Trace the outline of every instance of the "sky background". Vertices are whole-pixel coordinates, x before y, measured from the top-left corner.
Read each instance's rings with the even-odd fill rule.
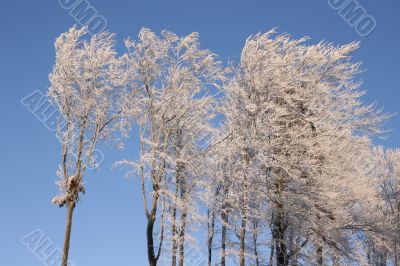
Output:
[[[21,243],[21,238],[37,229],[41,230],[46,238],[51,239],[54,248],[62,247],[65,223],[66,209],[51,205],[51,200],[58,192],[55,173],[60,159],[60,146],[54,134],[21,103],[21,99],[37,90],[45,92],[49,85],[48,76],[54,63],[54,39],[73,25],[77,23],[71,15],[59,5],[57,0],[26,1],[14,0],[0,0],[0,117],[0,265],[32,266],[45,265]],[[277,1],[267,0],[238,1],[228,0],[177,1],[89,0],[90,4],[108,21],[108,30],[117,34],[118,52],[123,53],[122,40],[129,36],[135,39],[141,27],[148,27],[158,33],[165,28],[182,36],[197,30],[200,34],[201,46],[217,53],[222,61],[237,61],[246,38],[250,35],[277,27],[279,32],[288,32],[294,37],[309,36],[314,44],[322,40],[342,44],[357,40],[361,41],[361,48],[353,54],[355,61],[363,61],[363,67],[366,71],[360,76],[364,81],[363,87],[368,91],[364,101],[376,102],[390,112],[399,113],[400,40],[399,23],[400,2],[396,0],[376,1],[359,1],[367,12],[377,20],[377,26],[374,32],[366,37],[361,37],[328,4],[327,0]],[[89,172],[86,176],[87,192],[77,206],[73,224],[70,257],[76,266],[97,265],[109,265],[122,266],[147,264],[145,232],[145,218],[137,179],[124,179],[124,169],[111,170],[114,161],[126,158],[137,159],[138,151],[135,141],[129,138],[125,150],[117,152],[111,147],[99,147],[105,153],[104,162],[98,170]],[[389,147],[400,147],[400,119],[399,114],[386,123],[385,128],[394,130],[384,139],[376,142]]]

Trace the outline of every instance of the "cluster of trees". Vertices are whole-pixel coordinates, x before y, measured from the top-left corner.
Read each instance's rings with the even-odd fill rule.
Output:
[[[139,127],[138,134],[132,137],[140,142],[139,159],[119,161],[116,165],[128,167],[130,174],[137,176],[141,183],[147,227],[142,229],[146,232],[149,265],[196,265],[184,257],[189,247],[206,246],[205,265],[223,265],[235,263],[242,265],[398,265],[400,237],[400,150],[385,149],[374,145],[371,139],[383,132],[381,125],[389,116],[374,106],[364,104],[361,99],[364,93],[357,77],[361,64],[352,62],[350,53],[359,47],[357,43],[339,46],[328,43],[309,44],[305,38],[296,40],[285,34],[279,35],[272,31],[247,38],[239,64],[227,67],[218,61],[215,54],[200,47],[198,33],[182,37],[167,31],[157,35],[148,29],[142,29],[135,41],[125,40],[126,54],[118,55],[114,48],[114,35],[105,32],[90,36],[86,28],[73,27],[56,40],[56,62],[50,77],[49,97],[61,112],[58,134],[62,145],[60,166],[58,172],[60,193],[52,202],[68,209],[62,266],[67,264],[73,212],[80,195],[85,192],[83,180],[87,166],[95,164],[93,152],[99,141],[123,143],[130,134],[132,127]]]

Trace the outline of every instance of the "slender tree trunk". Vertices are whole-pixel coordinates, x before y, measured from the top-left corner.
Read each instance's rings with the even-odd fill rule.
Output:
[[[222,224],[221,235],[221,266],[225,266],[226,260],[226,231],[227,214],[223,211],[221,215]]]
[[[256,266],[259,266],[259,261],[257,247],[257,233],[258,235],[257,229],[258,227],[256,219],[253,223],[253,240],[254,250],[254,254],[256,261]]]
[[[323,264],[323,253],[322,253],[323,251],[321,246],[318,246],[316,253],[317,251],[317,265],[318,265],[322,266]]]
[[[186,210],[182,215],[182,225],[179,237],[180,241],[179,242],[179,266],[183,266],[184,264],[184,255],[185,251],[184,247],[185,243],[185,235],[186,219],[186,215],[187,217]]]
[[[273,261],[275,248],[275,243],[274,238],[273,236],[271,240],[270,251],[269,266],[272,266],[273,265]]]
[[[69,249],[70,245],[70,241],[72,225],[73,214],[75,206],[75,202],[69,202],[67,208],[67,216],[65,234],[64,241],[63,254],[61,266],[67,266],[68,260]]]
[[[208,246],[208,266],[211,266],[212,260],[212,248],[214,235],[215,229],[215,214],[214,210],[212,210],[208,209],[208,227],[207,225],[208,231],[208,235],[207,233],[208,240],[207,242]]]
[[[155,193],[156,193],[153,197],[152,207],[150,215],[148,217],[146,233],[147,239],[147,249],[149,265],[152,266],[156,266],[157,264],[157,258],[155,254],[154,238],[153,237],[154,225],[156,218],[157,207],[158,203],[158,199],[159,197],[157,193],[157,189],[155,189]]]
[[[248,183],[247,172],[247,166],[248,168],[250,162],[249,153],[249,149],[247,148],[245,149],[244,150],[244,159],[246,167],[244,175],[244,194],[242,199],[241,200],[241,208],[242,218],[240,232],[240,252],[239,254],[240,266],[245,266],[245,242],[246,233],[247,211],[247,207],[248,202],[247,200],[248,186],[247,181]]]
[[[277,266],[286,266],[288,262],[287,259],[287,249],[285,235],[286,228],[285,221],[283,198],[282,194],[284,189],[285,177],[282,175],[286,175],[278,170],[277,175],[278,181],[277,179],[275,185],[277,196],[277,201],[273,224],[273,237],[275,238],[276,256]]]
[[[187,207],[187,201],[188,199],[186,194],[187,192],[187,186],[186,179],[185,177],[181,177],[180,187],[181,191],[181,201],[182,199],[184,205],[183,208],[180,219],[180,223],[179,242],[179,266],[183,266],[184,264],[184,259],[185,237],[186,227]]]
[[[274,226],[274,232],[275,242],[276,252],[277,266],[286,266],[287,248],[286,249],[285,236],[285,230],[284,226],[283,217],[281,214],[278,214]]]
[[[221,214],[222,227],[221,230],[221,266],[225,266],[226,264],[226,236],[227,230],[226,226],[228,223],[227,205],[225,201],[228,193],[227,182],[227,177],[224,178],[223,197],[222,202],[223,204]]]
[[[175,197],[173,209],[173,215],[172,234],[172,258],[172,266],[176,266],[176,261],[177,257],[176,257],[178,245],[177,236],[176,222],[177,210],[176,201],[178,197],[178,187],[179,189],[178,180],[178,176],[177,174],[175,181],[176,188],[175,189]]]
[[[155,253],[154,247],[153,232],[154,225],[155,219],[150,217],[147,224],[147,232],[146,230],[147,238],[147,248],[149,264],[151,266],[156,266],[157,263]]]
[[[144,182],[142,185],[142,189],[146,212],[147,220],[146,236],[147,240],[147,252],[149,264],[151,266],[156,266],[160,252],[162,242],[160,242],[159,251],[157,257],[155,254],[155,247],[153,234],[157,211],[158,206],[160,183],[160,178],[157,172],[156,167],[156,160],[155,160],[157,152],[154,145],[151,149],[152,159],[151,165],[151,176],[153,193],[151,206],[151,210],[152,211],[148,212],[147,199],[146,201]],[[148,114],[150,119],[150,136],[153,143],[158,143],[161,136],[157,133],[155,119],[155,111],[153,103],[153,96],[149,84],[145,82],[145,88],[149,97],[150,103]],[[164,143],[167,143],[168,139],[168,133],[167,135],[163,135]],[[166,148],[166,144],[164,144],[164,152]],[[140,148],[143,149],[143,146]]]
[[[372,264],[371,251],[371,249],[369,245],[368,246],[367,255],[367,259],[370,266]]]
[[[287,264],[287,248],[285,238],[285,226],[283,209],[283,205],[280,203],[278,203],[273,228],[273,236],[275,239],[276,258],[277,262],[277,266],[286,266]]]
[[[239,256],[240,262],[240,266],[245,266],[245,245],[246,225],[246,217],[243,217],[241,222],[240,235],[240,252]]]

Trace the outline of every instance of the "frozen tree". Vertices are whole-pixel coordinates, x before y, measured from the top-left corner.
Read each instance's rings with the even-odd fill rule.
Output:
[[[149,265],[157,265],[163,246],[164,232],[170,232],[172,266],[176,264],[179,253],[179,265],[184,265],[185,241],[190,238],[188,234],[192,220],[198,220],[195,194],[198,177],[202,175],[204,166],[204,155],[208,145],[208,137],[212,129],[211,121],[214,117],[213,113],[215,97],[213,96],[224,77],[224,71],[213,53],[207,50],[202,50],[199,45],[197,32],[184,37],[179,37],[171,32],[163,31],[160,37],[145,28],[140,31],[138,41],[126,40],[126,46],[129,52],[124,56],[126,71],[126,80],[127,88],[124,99],[123,108],[123,114],[134,119],[140,130],[140,157],[138,162],[127,161],[121,162],[133,166],[136,174],[141,177],[143,198],[147,221],[147,242]],[[156,235],[154,226],[156,222],[160,223],[160,232]],[[164,215],[160,222],[155,220],[161,211]],[[155,235],[159,241],[156,249]],[[170,226],[170,230],[166,230],[166,226]]]
[[[370,175],[375,182],[374,187],[377,192],[375,200],[366,213],[365,219],[369,223],[365,223],[360,234],[361,240],[367,255],[369,265],[386,265],[390,260],[393,265],[398,265],[398,253],[400,225],[399,221],[400,209],[400,184],[399,180],[400,174],[400,151],[397,149],[385,149],[380,146],[378,146],[373,149],[372,155],[373,159],[372,169]]]
[[[50,100],[58,107],[60,114],[59,125],[57,134],[61,143],[61,162],[57,174],[60,179],[57,183],[61,193],[53,199],[53,203],[62,206],[66,205],[68,210],[62,264],[63,266],[67,265],[69,247],[73,213],[76,204],[79,200],[79,194],[85,192],[84,183],[84,178],[87,167],[96,164],[93,153],[96,146],[100,140],[107,140],[113,137],[114,125],[118,114],[115,103],[117,82],[119,78],[118,73],[119,64],[113,47],[114,43],[112,34],[104,32],[89,37],[87,27],[80,28],[73,27],[67,32],[58,37],[55,44],[56,52],[56,61],[52,72],[49,77],[51,83],[48,93]]]
[[[390,231],[385,232],[390,232],[389,237],[390,251],[392,255],[394,265],[398,265],[399,261],[400,229],[400,149],[390,149],[386,151],[387,169],[387,174],[384,178],[381,186],[382,192],[386,199],[386,209],[384,213],[389,218],[385,219],[388,225],[390,225]]]
[[[238,252],[239,264],[244,265],[246,225],[251,214],[250,195],[259,201],[264,198],[271,213],[271,230],[274,246],[276,265],[288,265],[290,260],[301,253],[301,249],[309,250],[314,248],[320,257],[318,264],[322,264],[322,246],[328,246],[333,249],[342,250],[334,239],[323,234],[323,226],[330,224],[335,228],[339,219],[334,216],[329,204],[331,198],[322,192],[322,188],[330,183],[330,179],[336,178],[341,184],[357,175],[356,165],[348,163],[349,167],[340,171],[337,167],[340,158],[352,162],[352,154],[334,149],[335,145],[360,141],[372,134],[381,132],[380,124],[387,116],[375,110],[374,105],[364,105],[359,98],[364,94],[359,89],[361,84],[354,78],[359,72],[359,64],[351,62],[348,54],[359,46],[355,43],[337,47],[328,43],[321,43],[314,45],[306,45],[306,39],[293,40],[287,35],[274,36],[274,31],[258,34],[248,39],[242,53],[239,70],[232,81],[226,88],[227,106],[226,115],[233,141],[230,160],[234,160],[236,169],[231,181],[237,184],[238,190],[231,194],[236,209],[240,215],[235,220],[240,220],[240,247]],[[298,235],[289,237],[290,230]],[[296,240],[296,244],[288,242],[289,239]],[[253,186],[259,188],[252,191]]]
[[[196,246],[195,230],[206,229],[207,264],[224,266],[233,261],[240,265],[333,265],[366,264],[375,265],[398,264],[400,221],[400,151],[373,146],[373,138],[383,132],[381,125],[389,116],[374,106],[363,103],[361,84],[357,77],[361,64],[352,62],[351,53],[358,48],[357,42],[339,46],[324,42],[312,44],[306,38],[294,39],[287,34],[277,35],[273,30],[247,38],[239,63],[228,72],[216,58],[215,54],[200,47],[198,33],[192,33],[183,37],[164,30],[160,36],[143,27],[136,41],[126,39],[127,53],[117,59],[112,33],[100,33],[89,37],[86,28],[73,28],[56,40],[56,63],[50,78],[49,97],[61,112],[57,135],[61,141],[61,162],[58,172],[60,193],[52,202],[68,208],[64,248],[63,266],[67,263],[73,211],[81,193],[85,192],[83,179],[88,166],[96,164],[93,153],[98,142],[117,139],[116,131],[126,138],[132,127],[138,127],[139,157],[136,161],[124,160],[117,163],[131,168],[128,174],[139,176],[146,219],[147,250],[149,265],[168,264],[182,266],[190,261],[186,257],[189,247]],[[167,263],[159,259],[169,258]]]
[[[208,174],[203,177],[203,186],[205,189],[202,199],[207,209],[207,239],[208,261],[208,265],[212,265],[213,257],[213,251],[215,248],[216,233],[218,233],[217,225],[220,226],[221,237],[219,242],[220,248],[220,257],[219,264],[223,266],[226,265],[227,257],[229,253],[228,241],[229,219],[231,207],[230,207],[228,194],[230,190],[233,178],[231,176],[235,170],[233,167],[233,160],[230,159],[231,136],[225,127],[221,126],[214,136],[214,139],[212,147],[209,151],[208,156],[209,163],[208,167],[209,171]]]

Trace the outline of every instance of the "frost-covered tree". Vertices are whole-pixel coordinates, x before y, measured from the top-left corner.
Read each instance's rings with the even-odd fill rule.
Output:
[[[383,209],[383,213],[385,217],[385,220],[390,230],[384,230],[387,234],[388,243],[386,244],[390,247],[386,248],[388,249],[392,258],[393,265],[398,265],[399,261],[400,251],[399,253],[400,245],[400,149],[388,149],[386,152],[386,164],[387,168],[386,175],[382,176],[381,183],[381,194],[385,201],[385,208]]]
[[[264,199],[270,215],[274,260],[277,265],[287,265],[302,254],[304,259],[310,260],[309,249],[319,254],[319,265],[323,260],[323,247],[343,251],[334,235],[329,236],[324,233],[323,227],[331,224],[333,229],[338,227],[340,219],[334,216],[334,207],[329,204],[332,199],[322,191],[330,183],[330,179],[335,179],[344,185],[346,180],[354,179],[359,174],[354,163],[354,153],[363,152],[354,144],[353,154],[338,148],[338,143],[357,143],[372,134],[381,132],[380,125],[387,115],[380,115],[373,105],[364,105],[360,99],[363,94],[359,89],[360,84],[355,77],[359,72],[360,64],[352,63],[349,54],[359,46],[355,43],[338,47],[328,43],[308,45],[305,38],[297,40],[292,39],[287,35],[275,35],[273,31],[263,34],[258,34],[248,39],[242,53],[239,70],[230,84],[226,87],[227,107],[225,115],[232,134],[231,157],[237,170],[231,178],[238,188],[232,195],[232,202],[239,201],[234,208],[240,216],[232,217],[233,221],[240,221],[239,230],[240,243],[237,255],[241,266],[245,263],[245,234],[252,205],[250,198],[255,198],[258,204]],[[338,163],[344,159],[349,167],[340,170]],[[356,183],[352,189],[359,192]],[[346,206],[350,202],[345,202],[339,209]],[[362,182],[361,177],[357,177],[357,181]],[[303,248],[308,254],[302,253]],[[345,192],[347,187],[341,187]]]
[[[68,208],[64,248],[63,266],[67,263],[73,211],[81,193],[85,192],[83,180],[87,167],[96,163],[93,153],[98,141],[116,138],[115,129],[126,138],[131,127],[138,127],[139,159],[117,162],[133,169],[127,173],[140,177],[146,220],[147,252],[149,265],[166,264],[182,266],[188,262],[187,249],[196,245],[195,230],[206,229],[207,265],[226,265],[233,261],[240,265],[340,265],[359,264],[381,265],[398,263],[400,199],[400,151],[373,146],[373,137],[382,133],[381,123],[390,116],[384,114],[373,105],[366,105],[361,100],[364,92],[358,79],[361,64],[352,62],[351,53],[358,48],[357,42],[339,46],[324,42],[312,44],[306,38],[294,39],[286,34],[278,35],[273,31],[248,37],[239,61],[230,74],[216,58],[215,54],[200,47],[198,33],[182,37],[164,30],[159,36],[144,27],[136,40],[125,40],[127,53],[117,59],[112,34],[102,33],[89,37],[86,28],[74,28],[56,40],[56,63],[50,78],[49,98],[58,106],[61,114],[58,132],[62,147],[58,184],[61,192],[52,202]]]
[[[118,114],[115,103],[116,88],[119,79],[118,72],[119,64],[113,46],[113,35],[105,32],[90,36],[86,27],[80,28],[73,27],[67,32],[58,37],[55,44],[56,52],[56,61],[52,72],[49,77],[51,83],[48,93],[50,100],[58,107],[60,114],[59,124],[57,135],[61,143],[61,162],[57,174],[60,179],[57,183],[61,193],[53,199],[53,203],[62,206],[66,205],[68,210],[62,262],[63,266],[67,265],[73,213],[76,204],[79,200],[79,194],[85,192],[84,183],[84,178],[87,168],[96,164],[93,153],[99,141],[110,139],[115,129],[114,125]]]
[[[368,265],[384,265],[389,264],[398,265],[399,256],[400,208],[400,151],[397,149],[385,149],[380,146],[376,146],[372,152],[372,163],[370,175],[374,182],[373,187],[376,191],[375,200],[367,210],[365,216],[365,222],[359,233],[359,237],[364,248],[364,252],[368,260]]]
[[[163,248],[163,238],[168,237],[172,242],[170,247],[172,265],[176,265],[179,254],[179,265],[184,265],[185,244],[190,238],[191,221],[198,221],[196,191],[198,177],[202,175],[204,167],[204,155],[208,145],[208,137],[212,129],[211,123],[215,102],[214,94],[224,78],[224,71],[212,52],[200,48],[197,32],[184,37],[179,37],[172,32],[164,31],[158,36],[147,28],[140,31],[138,41],[126,40],[128,52],[124,57],[126,70],[126,80],[127,87],[123,105],[123,114],[133,119],[140,129],[140,158],[138,162],[126,161],[120,162],[133,166],[136,174],[141,177],[143,198],[147,223],[147,242],[149,265],[156,265]],[[155,227],[158,221],[161,230],[156,234]],[[160,221],[155,220],[162,213]]]

